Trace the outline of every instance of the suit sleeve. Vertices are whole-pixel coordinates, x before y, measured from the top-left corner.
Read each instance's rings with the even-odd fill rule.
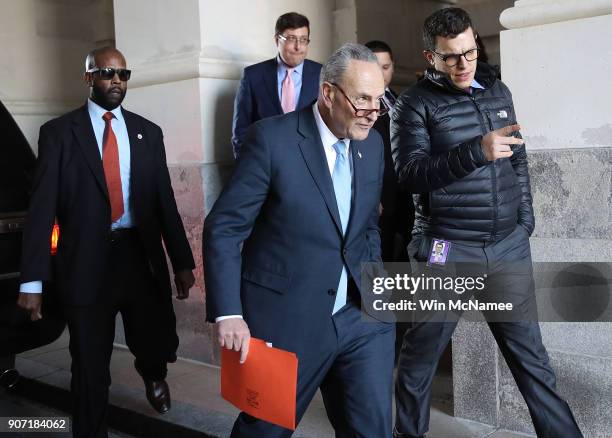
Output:
[[[191,270],[195,268],[193,256],[185,232],[182,220],[178,211],[167,165],[163,136],[161,129],[157,128],[157,145],[159,157],[157,180],[157,184],[159,204],[159,211],[161,226],[162,237],[175,273],[178,271],[187,269]]]
[[[247,131],[253,120],[253,102],[250,83],[245,69],[241,78],[234,103],[234,109],[232,125],[232,142],[234,157],[238,158],[242,144],[244,141]]]
[[[526,229],[530,236],[535,228],[535,217],[533,207],[529,173],[528,170],[528,162],[525,144],[521,145],[513,145],[512,149],[513,154],[510,158],[511,163],[517,178],[522,194],[518,215],[519,216],[518,223]],[[514,108],[510,91],[505,87],[505,91],[512,105],[512,113],[516,114]],[[518,131],[515,136],[519,138],[523,138]]]
[[[40,130],[38,156],[33,181],[31,198],[23,236],[21,267],[21,283],[27,283],[33,281],[52,281],[51,244],[51,234],[55,220],[58,197],[58,192],[61,154],[60,147],[52,129],[47,125],[43,125]]]
[[[392,153],[400,185],[407,191],[411,193],[421,193],[430,192],[444,187],[466,176],[479,167],[489,164],[481,148],[481,137],[476,137],[452,149],[442,153],[432,154],[429,132],[428,121],[429,116],[427,108],[419,98],[405,93],[398,99],[393,115],[390,129]]]
[[[366,236],[368,243],[370,255],[370,262],[382,262],[381,248],[380,229],[378,225],[379,221],[379,212],[378,205],[373,210],[370,215]],[[379,155],[378,176],[378,180],[380,181],[378,198],[379,200],[382,189],[385,162],[384,157],[384,148],[381,137],[377,135],[380,153]]]
[[[216,317],[228,315],[242,315],[242,308],[240,295],[241,283],[241,245],[251,233],[256,219],[268,195],[271,171],[271,161],[270,152],[259,126],[255,124],[250,128],[237,164],[232,175],[205,221],[203,236],[203,255],[205,276],[207,321],[214,322]]]

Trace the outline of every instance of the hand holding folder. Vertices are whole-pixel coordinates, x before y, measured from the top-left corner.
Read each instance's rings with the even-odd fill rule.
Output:
[[[252,416],[288,429],[295,430],[297,377],[298,359],[294,353],[267,346],[264,341],[251,337],[248,358],[243,364],[239,363],[240,353],[223,347],[221,357],[221,396],[244,412]]]

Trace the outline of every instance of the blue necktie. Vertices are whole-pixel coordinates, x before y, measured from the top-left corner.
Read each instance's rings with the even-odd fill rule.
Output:
[[[343,235],[345,234],[350,216],[352,189],[352,185],[350,163],[347,154],[347,148],[343,140],[336,142],[333,146],[337,154],[334,167],[332,174],[332,180],[335,194],[342,227]],[[348,277],[346,269],[343,263],[342,271],[332,314],[336,313],[340,309],[346,304],[347,298],[347,291]]]

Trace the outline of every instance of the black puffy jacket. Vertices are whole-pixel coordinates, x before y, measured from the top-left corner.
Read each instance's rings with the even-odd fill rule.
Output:
[[[425,78],[404,92],[397,101],[391,125],[391,137],[393,156],[400,183],[414,195],[416,213],[414,234],[422,233],[449,240],[498,241],[510,234],[519,223],[531,234],[535,225],[525,145],[512,145],[513,157],[488,162],[482,150],[481,139],[488,132],[517,122],[510,91],[497,77],[497,69],[479,62],[475,80],[486,89],[474,89],[471,94],[454,87],[448,75],[432,69],[426,71]]]

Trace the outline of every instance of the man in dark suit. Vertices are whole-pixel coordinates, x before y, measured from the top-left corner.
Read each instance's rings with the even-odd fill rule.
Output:
[[[239,86],[235,99],[232,132],[233,155],[237,158],[249,127],[254,122],[261,119],[301,109],[311,105],[317,99],[319,75],[322,65],[306,59],[310,38],[309,20],[301,14],[290,12],[280,16],[276,22],[274,39],[278,49],[278,55],[274,58],[245,68]]]
[[[394,325],[378,321],[364,322],[359,307],[361,262],[380,262],[380,241],[377,223],[384,162],[382,141],[377,133],[369,131],[383,106],[384,84],[381,71],[372,52],[358,44],[346,44],[333,54],[322,70],[319,97],[314,105],[293,113],[260,121],[251,127],[233,175],[206,220],[204,228],[204,244],[207,320],[217,323],[219,344],[223,347],[241,352],[241,361],[247,360],[250,335],[271,342],[275,347],[295,352],[299,360],[297,391],[297,422],[301,418],[317,389],[321,388],[328,416],[338,436],[387,437],[391,435],[391,385],[393,365]],[[234,426],[232,437],[288,437],[292,432],[241,413]]]
[[[165,380],[168,362],[175,362],[178,343],[171,297],[170,279],[162,239],[174,268],[178,299],[186,299],[193,280],[194,261],[176,205],[167,168],[162,131],[158,126],[138,115],[125,110],[120,105],[125,95],[130,74],[123,55],[113,47],[91,51],[86,60],[85,80],[90,89],[90,97],[85,106],[44,124],[40,131],[39,152],[28,216],[24,233],[19,305],[30,311],[32,320],[41,318],[41,281],[55,281],[59,290],[60,302],[68,322],[72,363],[72,389],[74,400],[73,433],[78,437],[106,436],[106,417],[110,380],[109,365],[113,344],[116,312],[121,312],[128,346],[136,358],[135,365],[145,382],[147,397],[157,411],[163,413],[170,408],[169,390]],[[55,220],[60,228],[60,238],[53,268],[50,255],[50,235]]]
[[[381,254],[384,262],[409,262],[407,247],[411,240],[411,235],[414,222],[414,206],[411,194],[401,189],[395,169],[391,152],[390,131],[390,117],[393,112],[397,94],[390,86],[394,72],[394,59],[391,47],[383,41],[373,40],[365,44],[375,55],[382,70],[385,83],[385,93],[384,100],[390,112],[378,118],[373,128],[379,132],[383,140],[385,155],[385,167],[381,200],[381,211],[379,222],[381,237]],[[409,327],[409,323],[398,321],[396,325],[396,336],[395,357],[398,358],[404,333]],[[409,270],[410,266],[406,264],[403,269]]]
[[[406,248],[410,241],[414,218],[414,207],[411,194],[400,189],[391,153],[390,134],[390,116],[393,112],[397,94],[390,87],[394,72],[394,60],[391,47],[383,41],[373,40],[365,44],[375,55],[382,70],[385,83],[385,93],[384,100],[389,109],[389,113],[379,117],[374,125],[374,129],[378,131],[382,137],[385,150],[385,168],[381,201],[382,210],[379,222],[381,233],[381,249],[383,262],[408,262],[408,257]]]

